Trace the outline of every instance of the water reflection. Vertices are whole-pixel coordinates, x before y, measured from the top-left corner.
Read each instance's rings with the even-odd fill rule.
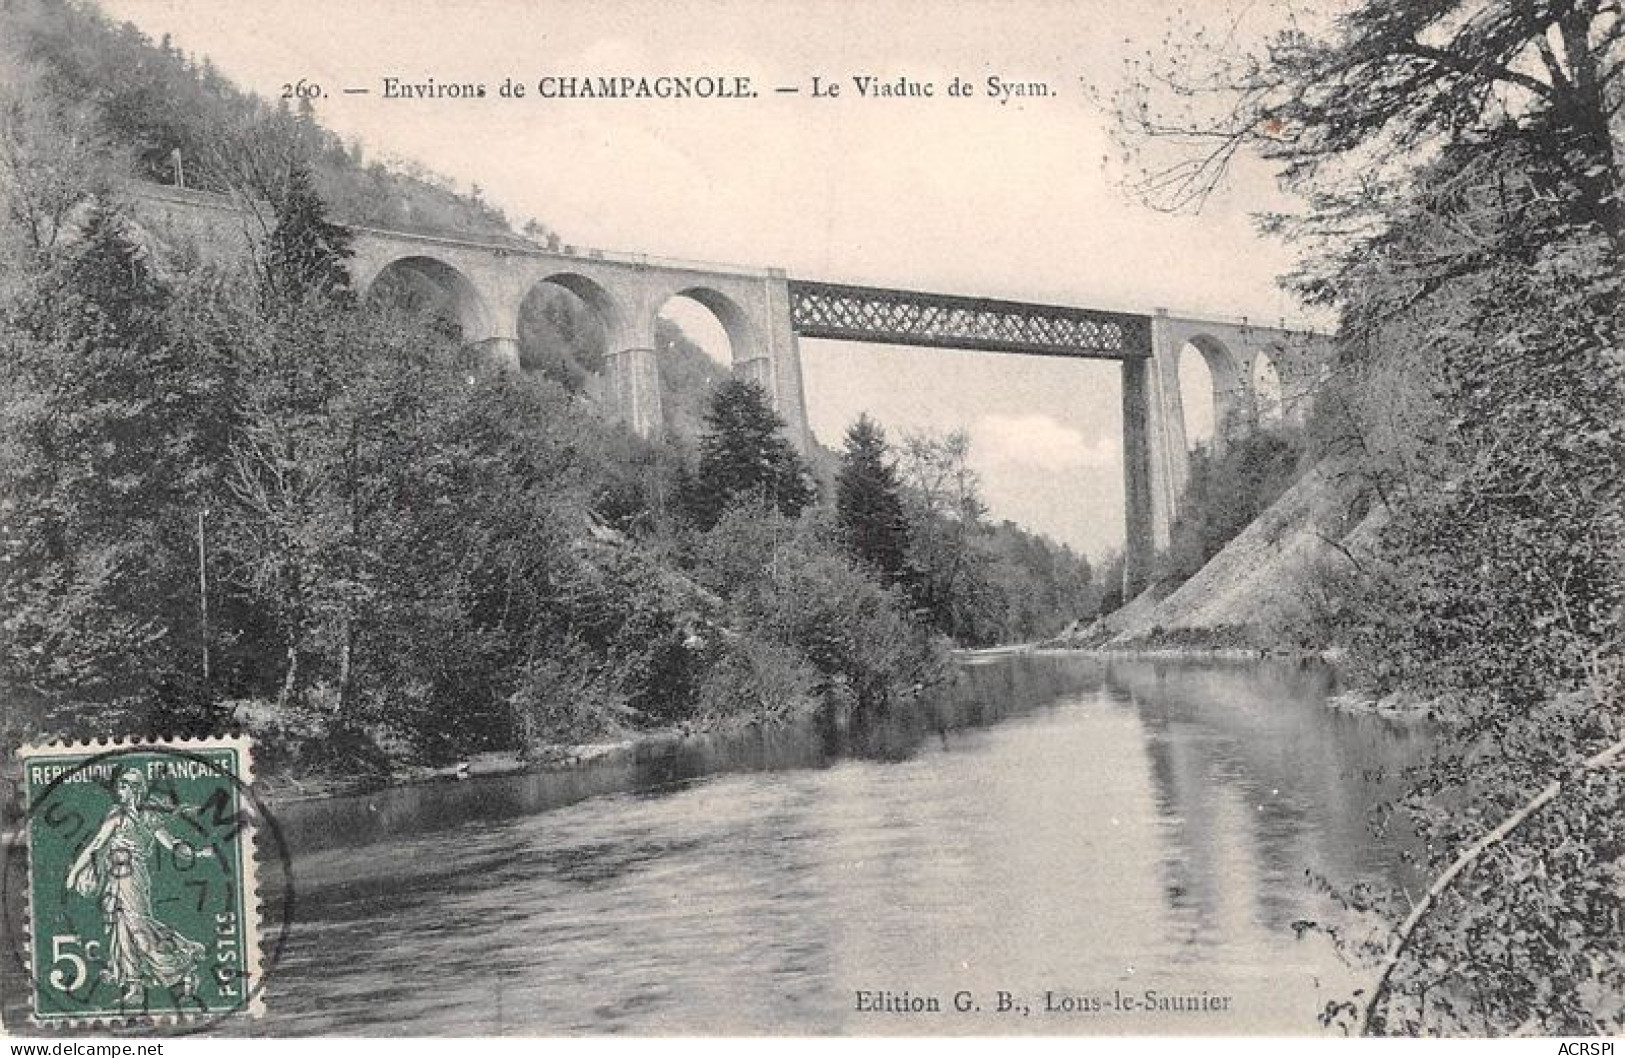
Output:
[[[700,736],[581,770],[525,774],[465,782],[399,787],[368,794],[292,804],[278,813],[291,845],[302,850],[368,844],[399,834],[461,826],[468,819],[501,819],[557,808],[600,795],[630,790],[666,792],[685,781],[728,774],[824,767],[847,757],[892,762],[909,758],[929,741],[947,750],[949,731],[985,726],[1041,708],[1055,708],[1069,694],[1100,684],[1100,667],[1092,661],[1047,657],[966,664],[949,691],[876,717],[860,718],[838,727],[822,719]]]
[[[1110,666],[1106,682],[1130,697],[1145,727],[1145,742],[1159,814],[1171,826],[1165,865],[1169,904],[1183,932],[1185,958],[1203,958],[1206,951],[1235,950],[1256,930],[1284,936],[1293,921],[1315,910],[1303,896],[1311,874],[1345,885],[1356,878],[1372,878],[1414,890],[1419,881],[1402,860],[1401,851],[1412,842],[1397,834],[1381,842],[1371,839],[1369,811],[1400,792],[1394,777],[1399,767],[1419,759],[1425,748],[1422,731],[1381,719],[1327,711],[1322,704],[1331,687],[1330,674],[1318,668],[1202,666],[1135,663]]]
[[[267,994],[271,1017],[251,1031],[364,1033],[1165,1033],[1314,1032],[1317,1009],[1346,984],[1330,951],[1295,939],[1289,923],[1322,911],[1306,869],[1345,884],[1361,876],[1403,881],[1394,840],[1372,838],[1364,814],[1392,791],[1370,777],[1391,774],[1423,752],[1424,734],[1386,721],[1328,712],[1326,673],[1295,668],[1171,665],[1032,655],[967,666],[953,691],[869,723],[764,729],[697,741],[650,758],[579,773],[478,780],[284,808],[281,818],[295,848],[299,907],[288,950]],[[1229,1010],[1175,1014],[1125,1010],[1045,1015],[1045,992],[1109,1001],[1147,991],[1228,996]],[[936,998],[941,1012],[911,1016],[857,1011],[858,990]],[[954,1012],[951,997],[963,990],[980,1010]],[[997,1013],[1001,990],[1028,1009]]]

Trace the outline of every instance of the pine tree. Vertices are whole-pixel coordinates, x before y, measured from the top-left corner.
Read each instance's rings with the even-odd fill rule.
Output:
[[[347,305],[355,299],[346,262],[353,254],[351,232],[327,219],[326,207],[315,188],[307,167],[297,162],[289,166],[286,182],[274,204],[275,224],[264,251],[262,269],[268,296],[274,301],[286,304],[317,296]]]
[[[706,416],[706,434],[701,438],[699,468],[687,506],[694,521],[703,529],[713,526],[727,507],[743,499],[756,499],[793,518],[816,498],[807,467],[783,434],[785,424],[772,409],[766,392],[756,383],[733,376],[717,388]]]
[[[886,585],[902,585],[907,577],[908,526],[895,469],[888,459],[889,450],[883,428],[865,413],[848,429],[838,476],[836,503],[838,519],[844,531],[849,554],[875,571]]]

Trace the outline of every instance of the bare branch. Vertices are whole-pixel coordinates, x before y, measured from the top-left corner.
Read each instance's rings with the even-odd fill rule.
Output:
[[[1408,948],[1417,928],[1437,901],[1469,867],[1547,805],[1556,800],[1565,789],[1563,780],[1553,780],[1520,808],[1464,850],[1431,885],[1397,931],[1376,984],[1372,990],[1364,1012],[1362,1032],[1368,1035],[1372,1031],[1378,1008],[1388,993],[1391,975]],[[1584,761],[1577,770],[1576,775],[1610,767],[1625,756],[1625,741],[1621,739]]]

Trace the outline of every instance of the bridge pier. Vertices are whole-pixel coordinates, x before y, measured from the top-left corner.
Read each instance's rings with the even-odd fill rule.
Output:
[[[623,421],[635,432],[645,438],[659,437],[664,427],[656,352],[653,348],[633,347],[606,355],[604,362],[607,395],[613,408],[617,409]]]
[[[792,310],[788,281],[782,271],[772,270],[763,285],[762,355],[766,364],[752,369],[766,373],[771,378],[763,383],[774,397],[775,409],[785,422],[788,437],[801,455],[810,456],[813,443],[805,402],[799,340],[792,323]]]
[[[1133,357],[1122,360],[1122,408],[1125,494],[1125,535],[1123,595],[1125,603],[1143,591],[1150,581],[1156,550],[1153,492],[1151,388],[1149,384],[1149,358]]]
[[[1149,400],[1152,412],[1151,431],[1153,468],[1152,481],[1153,539],[1155,548],[1160,551],[1168,548],[1171,542],[1171,528],[1189,473],[1188,444],[1179,371],[1179,360],[1183,339],[1175,340],[1168,310],[1158,307],[1152,318],[1152,371]]]
[[[734,374],[756,384],[774,401],[776,406],[779,402],[773,360],[765,354],[744,359],[736,359],[731,367]]]

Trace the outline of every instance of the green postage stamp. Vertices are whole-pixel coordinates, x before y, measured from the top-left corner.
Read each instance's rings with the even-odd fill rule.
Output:
[[[182,1022],[259,1013],[260,980],[254,810],[248,788],[253,772],[247,739],[232,738],[24,747],[20,752],[27,803],[29,946],[33,1017],[42,1026]]]

